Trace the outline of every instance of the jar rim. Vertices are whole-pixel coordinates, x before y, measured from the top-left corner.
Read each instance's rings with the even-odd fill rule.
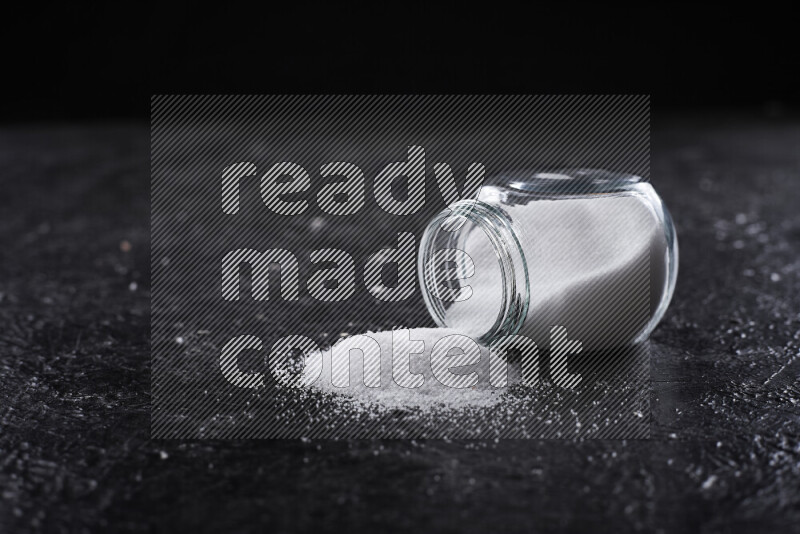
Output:
[[[541,195],[556,196],[579,195],[625,191],[637,184],[648,181],[644,178],[635,174],[592,168],[558,168],[551,170],[530,170],[526,169],[502,172],[493,177],[488,185],[500,185],[516,192]]]
[[[497,257],[500,268],[502,284],[501,309],[494,323],[478,336],[477,341],[489,345],[500,337],[517,334],[526,318],[530,299],[530,283],[528,275],[527,260],[510,217],[501,209],[479,200],[466,199],[457,202],[435,216],[426,227],[421,240],[417,263],[422,295],[430,314],[438,326],[443,328],[452,327],[446,321],[444,305],[437,295],[435,284],[436,277],[432,260],[436,250],[437,239],[442,232],[457,232],[464,228],[467,221],[481,228],[491,244]],[[463,220],[457,223],[460,216]]]

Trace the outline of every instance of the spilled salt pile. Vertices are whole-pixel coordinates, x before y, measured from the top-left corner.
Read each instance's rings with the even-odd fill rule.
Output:
[[[620,427],[633,436],[647,436],[650,391],[649,380],[640,370],[649,368],[649,354],[644,345],[635,345],[620,353],[610,375],[589,377],[573,390],[559,387],[545,375],[531,380],[530,368],[526,363],[537,358],[526,358],[520,351],[505,368],[506,386],[499,387],[496,359],[490,357],[488,348],[476,345],[476,350],[459,358],[458,350],[448,350],[450,378],[430,366],[440,360],[436,355],[448,342],[436,349],[437,342],[460,335],[461,331],[443,328],[418,329],[371,332],[343,339],[322,352],[322,370],[320,376],[304,391],[320,412],[313,412],[312,424],[327,432],[342,432],[347,436],[374,437],[376,421],[391,437],[506,438],[559,438],[588,437],[617,439]],[[473,371],[477,380],[463,389],[446,385],[464,385]],[[341,355],[352,352],[350,369],[345,366]],[[456,365],[471,358],[478,362],[458,369]],[[413,381],[422,379],[420,388],[402,387]],[[393,377],[393,363],[406,371]],[[520,368],[527,368],[524,380]],[[599,353],[593,356],[602,359],[605,354]]]
[[[321,376],[312,386],[323,392],[343,396],[345,400],[370,405],[382,409],[460,409],[492,406],[498,403],[509,387],[494,387],[490,381],[489,348],[468,340],[457,330],[438,328],[418,328],[375,332],[345,338],[323,353],[323,367]],[[502,371],[507,373],[507,385],[519,382],[518,374],[511,365]],[[437,356],[432,367],[431,355],[435,346]],[[494,383],[502,384],[495,378]],[[347,363],[349,354],[349,374]]]

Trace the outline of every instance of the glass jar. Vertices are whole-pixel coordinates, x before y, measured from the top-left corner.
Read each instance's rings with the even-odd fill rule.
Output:
[[[421,289],[429,311],[438,326],[457,329],[488,345],[506,336],[521,334],[546,347],[553,326],[565,327],[570,338],[581,341],[583,350],[600,350],[646,340],[666,311],[676,283],[678,264],[678,244],[671,216],[653,187],[638,176],[599,170],[579,169],[544,173],[505,173],[484,184],[476,199],[460,200],[432,219],[422,237],[418,262]]]

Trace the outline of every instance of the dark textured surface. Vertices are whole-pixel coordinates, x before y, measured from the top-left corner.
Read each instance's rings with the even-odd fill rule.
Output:
[[[776,532],[797,530],[800,510],[800,124],[785,118],[655,119],[652,180],[672,210],[681,240],[681,270],[673,304],[652,339],[652,441],[553,441],[447,442],[149,441],[148,135],[146,125],[8,128],[0,131],[1,221],[0,324],[0,531],[174,530],[179,526],[208,532],[232,528],[248,531],[340,530],[347,527],[384,532],[414,528],[468,531],[518,530]]]

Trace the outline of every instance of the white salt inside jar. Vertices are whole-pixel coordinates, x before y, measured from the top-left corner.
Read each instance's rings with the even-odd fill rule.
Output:
[[[439,326],[458,329],[488,344],[515,333],[525,335],[544,348],[549,345],[550,330],[555,326],[565,327],[570,338],[579,340],[586,351],[620,346],[643,340],[659,322],[671,298],[677,274],[677,242],[671,216],[651,185],[636,176],[586,170],[530,175],[504,175],[482,188],[477,200],[462,200],[435,218],[425,230],[418,259],[422,290],[429,310]]]

